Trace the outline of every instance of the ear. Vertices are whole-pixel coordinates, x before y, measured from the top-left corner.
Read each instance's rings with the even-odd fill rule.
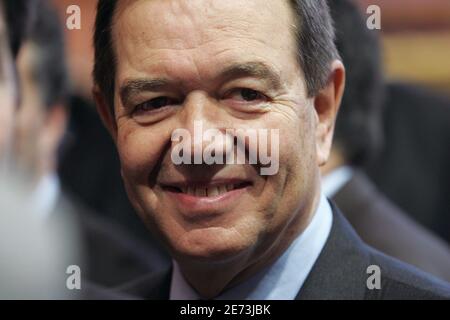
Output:
[[[322,89],[319,92],[314,99],[314,105],[317,117],[316,138],[316,142],[317,162],[320,167],[327,162],[330,152],[335,124],[336,119],[344,91],[345,85],[345,69],[342,62],[338,60],[334,60],[331,65],[331,73],[327,85]]]
[[[96,104],[96,108],[99,115],[104,125],[109,132],[115,143],[117,138],[117,127],[115,117],[111,110],[110,106],[108,105],[104,96],[97,85],[95,85],[92,92]]]

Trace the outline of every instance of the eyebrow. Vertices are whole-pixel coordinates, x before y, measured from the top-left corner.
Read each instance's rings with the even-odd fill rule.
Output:
[[[220,73],[219,77],[224,78],[228,80],[240,78],[245,77],[250,77],[257,78],[268,81],[270,85],[273,89],[279,89],[282,83],[279,74],[270,67],[264,63],[260,62],[248,62],[246,63],[234,64],[226,68]]]
[[[126,105],[129,100],[136,94],[143,92],[149,92],[161,90],[162,88],[167,87],[170,83],[169,79],[159,78],[154,79],[135,79],[126,81],[124,85],[120,88],[120,96],[123,105]]]
[[[282,86],[280,76],[272,68],[261,62],[249,62],[245,63],[238,63],[227,67],[218,73],[215,79],[223,79],[226,81],[246,77],[252,77],[268,81],[271,88],[278,89]],[[138,79],[127,80],[120,88],[120,97],[124,106],[131,100],[133,96],[142,92],[158,92],[174,83],[173,82],[165,78],[157,78],[153,79],[142,78]]]

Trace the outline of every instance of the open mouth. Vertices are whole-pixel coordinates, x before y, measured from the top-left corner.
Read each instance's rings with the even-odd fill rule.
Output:
[[[247,182],[227,183],[216,184],[206,185],[197,185],[193,184],[176,186],[162,186],[165,190],[176,193],[180,193],[196,197],[215,197],[220,196],[229,192],[236,190],[243,189],[252,185],[252,182]]]

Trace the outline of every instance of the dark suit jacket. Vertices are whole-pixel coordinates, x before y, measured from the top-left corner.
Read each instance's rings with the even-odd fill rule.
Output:
[[[389,255],[408,263],[450,282],[450,248],[446,243],[417,223],[381,194],[365,174],[357,170],[351,180],[339,190],[332,199],[342,211],[360,237],[369,245]]]
[[[412,267],[379,252],[363,243],[349,224],[336,207],[333,206],[333,223],[329,237],[323,249],[298,295],[296,299],[432,299],[450,299],[450,284],[439,280]],[[122,293],[127,297],[133,296],[137,298],[165,300],[169,298],[171,278],[171,268],[167,268],[116,288],[116,293]],[[372,265],[378,265],[381,269],[381,290],[368,290],[367,285],[367,268]]]
[[[395,83],[387,86],[387,94],[386,105],[383,117],[385,137],[385,148],[378,158],[368,170],[369,176],[384,194],[417,221],[436,233],[450,244],[450,198],[450,100],[447,96],[438,95],[417,86]]]

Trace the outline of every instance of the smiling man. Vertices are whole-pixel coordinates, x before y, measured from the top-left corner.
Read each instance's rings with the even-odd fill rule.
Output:
[[[342,216],[321,193],[319,167],[326,163],[330,149],[335,120],[344,88],[345,72],[334,45],[333,28],[325,1],[310,0],[296,1],[233,0],[229,1],[135,0],[123,1],[99,0],[95,36],[95,96],[99,113],[117,145],[122,167],[122,174],[129,198],[142,219],[174,257],[171,270],[123,286],[124,291],[146,298],[163,299],[195,299],[199,298],[258,299],[405,297],[431,298],[450,297],[448,287],[383,256],[368,248],[358,239]],[[278,171],[271,175],[260,174],[264,165],[258,155],[256,161],[205,163],[201,153],[211,142],[227,156],[232,145],[249,157],[264,145],[272,156],[277,150]],[[172,153],[181,141],[172,138],[174,132],[182,129],[194,136],[198,122],[205,132],[214,128],[216,139],[190,139],[192,162],[174,163]],[[374,264],[381,266],[383,284],[390,283],[385,289],[371,291],[366,288],[367,268]],[[252,143],[247,135],[231,135],[235,130],[260,132],[278,130],[279,139],[258,136],[258,143]]]

